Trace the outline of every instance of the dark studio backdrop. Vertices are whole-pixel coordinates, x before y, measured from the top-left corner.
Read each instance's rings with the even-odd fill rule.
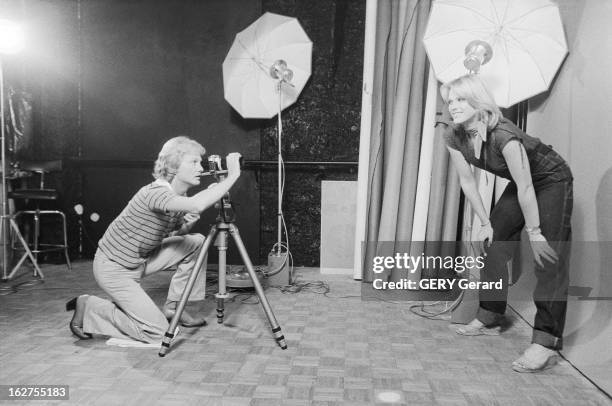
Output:
[[[203,144],[210,155],[239,151],[248,160],[276,160],[276,120],[243,120],[223,98],[222,63],[237,33],[268,11],[297,18],[313,42],[312,75],[296,104],[283,112],[283,154],[285,161],[358,161],[365,0],[264,0],[260,1],[244,0],[77,0],[4,0],[0,2],[3,17],[26,21],[28,33],[27,49],[19,55],[3,58],[7,83],[25,106],[24,130],[10,154],[13,162],[28,159],[64,159],[68,166],[49,181],[61,191],[63,210],[68,213],[70,243],[73,256],[78,255],[78,225],[73,206],[78,203],[85,207],[83,256],[92,257],[98,239],[139,187],[151,181],[152,164],[165,139],[185,133]],[[356,180],[357,165],[341,167],[287,167],[284,210],[295,265],[315,266],[319,265],[321,180]],[[232,191],[240,231],[254,264],[263,264],[276,239],[276,170],[275,166],[247,168]],[[216,213],[211,208],[194,231],[207,233]],[[237,251],[230,246],[228,263],[240,263]],[[101,214],[97,224],[88,220],[92,211]],[[43,233],[54,233],[53,225],[43,223]]]

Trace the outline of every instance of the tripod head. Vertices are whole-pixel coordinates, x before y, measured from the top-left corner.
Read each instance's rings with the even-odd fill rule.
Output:
[[[216,221],[218,222],[231,223],[235,222],[235,211],[228,191],[215,205],[218,210]],[[217,183],[223,181],[227,175],[228,171],[222,168],[222,161],[220,155],[210,155],[208,158],[208,163],[209,171],[203,174],[213,176]]]

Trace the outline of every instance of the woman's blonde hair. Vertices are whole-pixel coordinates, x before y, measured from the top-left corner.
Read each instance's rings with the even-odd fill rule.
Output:
[[[488,130],[492,130],[495,127],[502,116],[500,109],[496,104],[493,97],[481,79],[476,74],[467,74],[442,85],[440,89],[441,96],[446,103],[448,102],[448,96],[451,88],[457,96],[463,98],[475,109],[486,114]]]
[[[205,154],[205,148],[196,141],[185,136],[177,136],[167,141],[163,146],[154,165],[153,176],[156,179],[163,179],[169,182],[173,179],[184,155],[189,154],[201,156]]]

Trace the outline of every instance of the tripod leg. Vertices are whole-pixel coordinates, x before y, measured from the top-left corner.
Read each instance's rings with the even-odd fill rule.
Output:
[[[218,292],[215,296],[217,300],[217,306],[216,310],[217,314],[217,323],[222,324],[224,320],[224,301],[228,296],[226,289],[226,267],[227,239],[227,230],[223,229],[219,231],[215,245],[218,250],[219,267],[218,272]]]
[[[196,279],[200,271],[205,257],[217,231],[216,226],[213,226],[206,238],[200,250],[189,279],[176,310],[175,314],[171,321],[168,329],[164,336],[158,355],[163,358],[169,349],[171,342],[175,335],[176,328],[178,324],[188,298],[193,288]]]
[[[277,342],[282,349],[287,349],[287,345],[286,343],[280,327],[274,315],[255,272],[245,247],[239,234],[238,228],[233,224],[229,224],[229,230],[234,239],[249,274],[252,280],[255,289],[272,329],[272,331]]]

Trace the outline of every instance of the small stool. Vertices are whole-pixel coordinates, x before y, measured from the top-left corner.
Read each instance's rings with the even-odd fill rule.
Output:
[[[66,216],[61,210],[40,210],[40,203],[47,201],[58,201],[59,195],[55,189],[49,189],[44,187],[44,180],[45,174],[54,171],[59,171],[62,167],[62,160],[54,161],[34,161],[22,162],[19,167],[23,170],[40,174],[40,187],[31,189],[18,189],[10,192],[6,195],[10,199],[35,202],[36,208],[32,210],[21,210],[15,213],[14,217],[16,221],[22,216],[28,215],[33,216],[34,232],[32,244],[28,243],[35,258],[38,262],[38,254],[53,251],[64,251],[67,266],[70,271],[72,269],[68,251],[67,229]],[[59,216],[63,227],[63,243],[42,243],[39,241],[40,235],[40,219],[42,215],[50,215]],[[12,244],[14,250],[20,248]]]

